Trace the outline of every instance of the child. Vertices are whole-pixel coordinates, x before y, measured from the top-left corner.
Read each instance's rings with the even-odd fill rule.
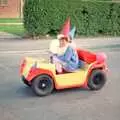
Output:
[[[62,73],[64,71],[68,72],[72,72],[76,70],[79,66],[80,67],[81,62],[79,60],[78,55],[75,49],[76,47],[75,42],[74,44],[73,39],[75,34],[76,28],[74,27],[70,32],[70,18],[68,18],[65,22],[60,32],[60,34],[58,34],[57,39],[59,39],[55,41],[54,39],[50,45],[50,51],[52,54],[51,58],[51,62],[55,64],[56,65],[56,69],[58,73]]]
[[[67,72],[72,72],[76,70],[79,66],[79,59],[75,49],[72,47],[71,46],[69,42],[70,42],[68,37],[62,36],[63,37],[59,38],[59,45],[60,49],[64,50],[63,51],[62,54],[54,54],[52,57],[52,61],[56,66],[57,71],[58,73],[62,73],[63,70]]]

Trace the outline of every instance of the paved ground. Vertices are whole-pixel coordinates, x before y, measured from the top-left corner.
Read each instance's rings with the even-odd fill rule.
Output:
[[[108,56],[108,63],[110,71],[108,75],[108,79],[107,83],[103,89],[97,92],[79,89],[66,90],[62,91],[55,91],[52,95],[42,98],[35,96],[31,89],[27,87],[20,81],[19,72],[19,67],[20,59],[25,56],[42,57],[47,58],[47,51],[49,40],[37,41],[14,39],[5,39],[1,38],[0,43],[0,120],[120,120],[120,93],[119,95],[120,87],[120,62],[119,64],[120,58],[120,38],[110,38],[88,39],[84,39],[76,40],[78,46],[82,48],[86,48],[97,52],[102,51],[106,52]]]

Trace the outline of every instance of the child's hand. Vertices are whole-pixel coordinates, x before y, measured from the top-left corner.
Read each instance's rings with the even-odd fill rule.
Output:
[[[62,65],[65,66],[66,66],[66,63],[65,62],[61,62]]]

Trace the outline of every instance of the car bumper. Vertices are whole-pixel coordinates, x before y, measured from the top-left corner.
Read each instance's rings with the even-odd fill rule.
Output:
[[[23,75],[21,78],[23,82],[26,81],[27,81]]]
[[[31,83],[28,81],[27,80],[23,75],[21,78],[24,84],[27,84],[25,85],[31,86]]]

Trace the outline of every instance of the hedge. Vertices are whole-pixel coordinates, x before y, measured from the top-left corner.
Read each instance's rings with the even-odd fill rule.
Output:
[[[72,25],[76,25],[77,29],[77,33],[78,35],[91,36],[103,35],[118,36],[120,35],[120,3],[112,2],[107,2],[107,0],[104,1],[106,2],[102,2],[99,0],[90,1],[74,0],[25,0],[24,9],[24,26],[29,35],[34,36],[44,35],[49,34],[57,34],[59,31],[61,26],[64,22],[67,17],[70,16],[72,23]]]

